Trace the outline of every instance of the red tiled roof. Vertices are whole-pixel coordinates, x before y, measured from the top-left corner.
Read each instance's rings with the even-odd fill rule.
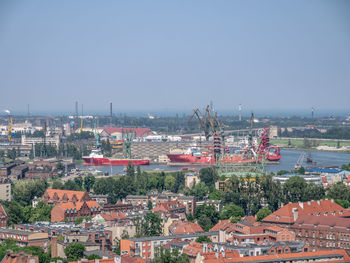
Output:
[[[124,127],[126,128],[118,127],[100,127],[97,129],[102,129],[107,133],[111,135],[113,133],[118,133],[129,132],[136,133],[136,137],[140,137],[149,135],[151,133],[151,129],[147,128],[140,128]]]
[[[183,253],[188,255],[192,257],[196,257],[198,253],[202,254],[203,252],[203,250],[204,244],[196,242],[191,242],[189,245],[183,248]],[[213,248],[213,246],[211,244],[207,244],[207,249],[211,248],[212,250]]]
[[[99,206],[97,202],[95,201],[88,201],[84,202],[63,202],[56,204],[60,206],[61,206],[64,211],[66,211],[68,209],[77,209],[75,210],[79,211],[84,203],[86,203],[87,204],[89,208],[95,207],[98,208]]]
[[[79,201],[83,197],[86,192],[84,191],[74,191],[70,190],[52,189],[47,189],[45,193],[47,193],[48,194],[50,199],[53,199],[55,193],[56,193],[59,199],[62,200],[63,196],[66,194],[69,200],[72,200],[72,197],[75,195]]]
[[[173,210],[175,209],[184,208],[184,205],[176,200],[175,201],[171,201],[157,204],[152,210],[154,212],[160,212],[164,211],[164,212]]]
[[[7,216],[7,214],[5,210],[2,205],[1,203],[0,206],[0,214],[3,214],[6,218]]]
[[[146,263],[144,262],[146,261],[139,257],[133,257],[127,254],[121,256],[121,263]],[[115,263],[115,262],[114,258],[110,258],[108,259],[98,259],[98,262],[101,263]],[[88,260],[83,262],[90,263],[94,263],[97,261],[93,260]],[[72,261],[68,263],[78,263],[78,261]]]
[[[210,229],[210,231],[215,231],[224,230],[231,226],[235,225],[229,221],[231,220],[229,219],[225,220],[220,220],[215,226]]]
[[[215,252],[207,253],[204,254],[204,263],[219,263],[240,262],[261,262],[269,260],[273,260],[275,259],[278,261],[282,260],[283,261],[288,261],[288,259],[292,259],[308,257],[313,257],[317,258],[318,256],[335,255],[343,255],[343,260],[326,261],[329,262],[349,262],[350,257],[343,248],[338,250],[318,251],[312,252],[290,253],[259,256],[252,256],[244,257],[234,256],[228,255],[228,252],[226,252],[225,259],[222,255],[222,253],[219,253],[219,257],[217,259]]]
[[[319,214],[323,215],[326,213],[331,216],[334,211],[334,215],[339,216],[345,209],[331,200],[321,200],[319,201],[314,201],[294,203],[287,204],[273,213],[263,219],[263,222],[287,223],[294,223],[293,209],[298,212],[298,216],[305,215],[310,215],[314,214],[315,215]]]
[[[110,212],[112,213],[105,214],[105,213],[100,215],[107,221],[121,220],[127,219],[127,217],[121,212]]]
[[[175,221],[169,226],[169,230],[174,234],[193,233],[204,232],[204,231],[197,223],[180,221]]]
[[[350,218],[344,218],[329,216],[323,216],[307,215],[303,215],[299,217],[298,218],[292,227],[300,228],[327,229],[332,229],[335,231],[337,230],[343,232],[350,232]]]

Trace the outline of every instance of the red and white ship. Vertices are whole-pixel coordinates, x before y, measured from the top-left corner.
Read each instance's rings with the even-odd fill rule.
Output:
[[[149,160],[147,159],[117,159],[105,158],[102,153],[100,149],[93,149],[90,155],[88,156],[83,156],[82,159],[86,162],[82,164],[84,165],[101,166],[107,165],[105,166],[126,166],[130,163],[134,165],[149,165]]]
[[[268,132],[269,134],[268,128],[264,128],[261,133],[259,139],[261,140],[258,146],[251,145],[243,148],[239,153],[223,155],[219,160],[219,162],[224,163],[248,163],[261,162],[265,160],[272,162],[276,162],[281,159],[280,148],[276,146],[270,146]],[[167,154],[170,161],[170,165],[175,164],[186,164],[209,165],[215,163],[215,155],[213,151],[201,152],[200,147],[195,146],[191,147],[183,153],[177,154]]]

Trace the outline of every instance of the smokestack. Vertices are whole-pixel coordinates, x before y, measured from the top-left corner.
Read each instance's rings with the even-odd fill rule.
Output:
[[[83,117],[83,103],[81,106],[81,117]]]
[[[29,104],[27,104],[27,114],[29,118],[30,115]]]
[[[75,104],[76,118],[78,117],[78,102],[77,100]]]
[[[242,113],[241,115],[242,110],[242,106],[243,105],[239,104],[239,121],[243,120],[241,119],[242,117]]]
[[[110,102],[110,125],[112,125],[112,119],[113,113],[112,106],[112,102]]]
[[[314,118],[314,110],[315,110],[313,106],[312,109],[312,113],[311,111],[312,119]]]

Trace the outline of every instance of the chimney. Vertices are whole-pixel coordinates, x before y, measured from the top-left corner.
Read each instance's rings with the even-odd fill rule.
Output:
[[[334,199],[331,199],[331,203],[334,203]]]
[[[203,253],[207,253],[207,243],[203,243]]]
[[[304,203],[303,202],[299,202],[299,206],[303,209],[303,207]]]
[[[57,248],[57,236],[53,237],[51,239],[51,257],[54,258],[58,257]]]
[[[99,259],[95,259],[94,263],[99,263]]]
[[[317,204],[320,205],[320,200],[317,200]]]
[[[218,260],[219,256],[219,252],[215,252],[215,256]]]
[[[225,258],[225,251],[222,251],[222,257]]]
[[[296,221],[298,217],[298,209],[296,208],[292,208],[293,218],[294,221]]]
[[[311,204],[311,202],[309,201],[307,203],[309,207]]]

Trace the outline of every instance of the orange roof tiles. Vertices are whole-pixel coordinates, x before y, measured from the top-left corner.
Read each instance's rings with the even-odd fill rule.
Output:
[[[223,230],[229,227],[235,225],[229,221],[231,220],[229,219],[225,220],[220,220],[215,226],[210,229],[210,231],[216,231]]]
[[[108,221],[119,220],[117,219],[122,220],[127,219],[127,217],[121,212],[110,212],[112,213],[105,214],[101,214],[102,217],[107,221]]]
[[[72,200],[73,196],[75,195],[78,200],[81,200],[84,195],[85,194],[88,192],[84,191],[74,191],[70,190],[52,189],[47,189],[44,194],[45,195],[46,193],[49,197],[49,199],[53,199],[56,193],[60,201],[61,200],[62,200],[65,194],[66,194],[69,200]]]
[[[77,209],[75,210],[79,211],[84,203],[86,203],[89,208],[95,207],[98,208],[99,206],[97,202],[95,201],[87,201],[85,202],[63,202],[56,204],[59,205],[65,211],[69,209]]]
[[[179,221],[175,221],[169,226],[169,230],[174,234],[190,233],[194,233],[203,232],[205,231],[201,228],[201,226],[196,223],[190,222]]]
[[[321,200],[319,201],[314,201],[294,203],[287,204],[268,216],[263,219],[263,222],[286,223],[292,224],[295,221],[294,216],[294,212],[296,217],[302,215],[318,215],[318,214],[322,215],[326,214],[327,215],[333,215],[339,216],[345,209],[331,200]]]
[[[292,253],[282,254],[278,254],[262,256],[235,257],[233,256],[227,255],[227,252],[224,258],[220,252],[217,259],[215,252],[208,253],[204,254],[204,263],[219,263],[240,262],[249,262],[253,261],[255,262],[273,260],[279,260],[286,261],[290,258],[297,258],[312,257],[316,258],[320,256],[335,255],[342,255],[344,260],[335,261],[337,260],[331,261],[326,262],[349,262],[350,257],[343,248],[338,250],[319,251],[313,252]]]

